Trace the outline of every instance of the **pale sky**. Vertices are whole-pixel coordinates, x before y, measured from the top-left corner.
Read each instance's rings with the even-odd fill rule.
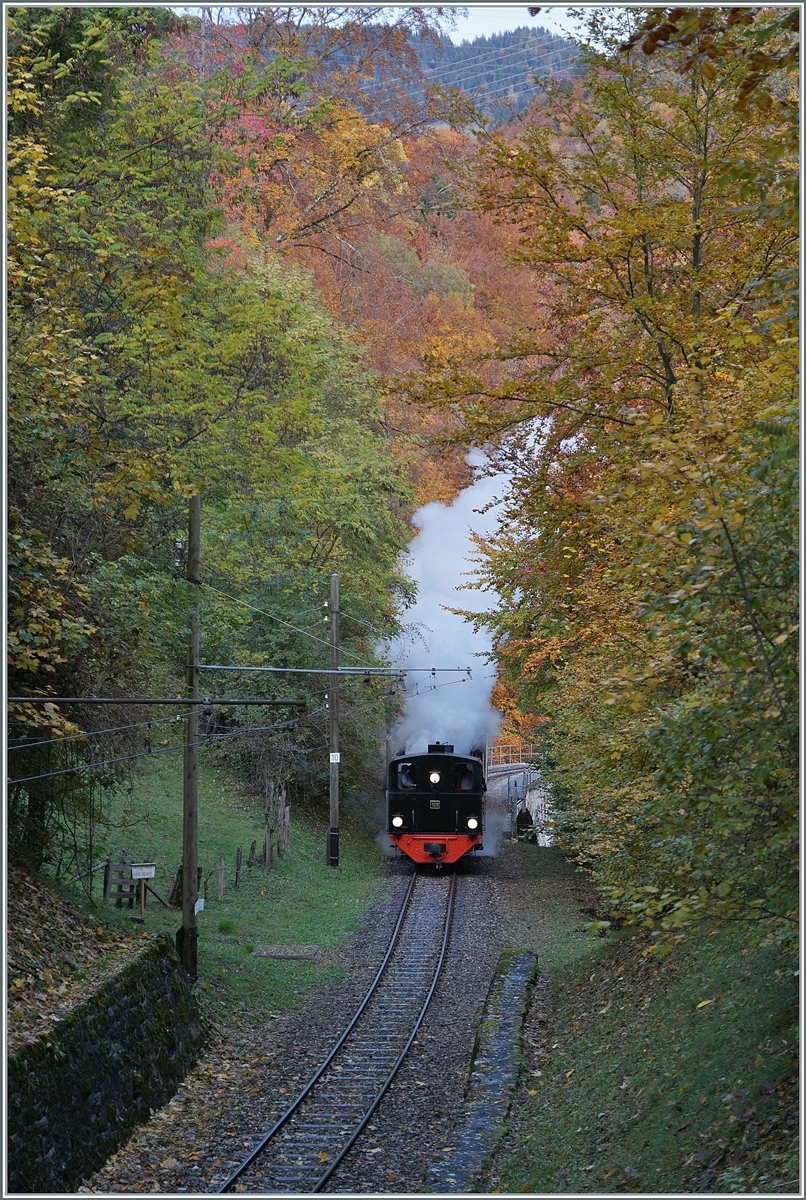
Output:
[[[555,34],[571,34],[575,25],[568,15],[568,8],[563,5],[551,4],[543,5],[537,17],[530,17],[527,4],[512,5],[471,3],[456,7],[466,9],[466,16],[456,17],[456,23],[453,29],[446,29],[453,42],[458,43],[464,40],[472,41],[477,37],[512,30],[522,26],[544,28]],[[175,6],[177,12],[198,12],[201,6]],[[378,4],[378,9],[394,11],[394,6]],[[426,1],[423,7],[434,7]]]
[[[522,26],[546,29],[555,34],[572,33],[575,24],[568,15],[568,7],[554,4],[541,6],[541,11],[535,18],[529,15],[527,4],[516,5],[494,4],[471,4],[462,6],[467,9],[467,16],[456,20],[456,27],[448,33],[454,43],[515,29]]]

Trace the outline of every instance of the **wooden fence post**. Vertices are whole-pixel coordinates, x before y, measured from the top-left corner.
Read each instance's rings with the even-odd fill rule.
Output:
[[[236,856],[235,882],[234,886],[238,888],[240,881],[241,870],[242,862],[242,848],[238,846]]]
[[[168,902],[175,907],[181,907],[182,897],[182,865],[180,864],[175,876],[173,885],[168,896]]]
[[[249,853],[248,857],[247,866],[250,870],[253,866],[255,861],[256,842],[254,839],[251,844]]]
[[[217,897],[219,901],[223,900],[224,890],[224,866],[225,862],[223,854],[219,857],[218,868],[218,895]]]
[[[267,823],[264,839],[264,866],[267,871],[272,868],[272,831],[271,826]]]
[[[285,856],[288,851],[289,821],[290,823],[290,806],[285,806],[282,817],[281,832],[281,848],[280,852]]]

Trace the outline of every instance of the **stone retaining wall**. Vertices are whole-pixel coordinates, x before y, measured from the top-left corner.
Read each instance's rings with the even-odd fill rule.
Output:
[[[10,1193],[72,1192],[126,1140],[133,1128],[170,1099],[195,1061],[206,1037],[188,979],[167,936],[161,935],[136,960],[101,986],[89,1002],[73,1010],[36,1044],[24,1047],[8,1061],[8,1185]]]

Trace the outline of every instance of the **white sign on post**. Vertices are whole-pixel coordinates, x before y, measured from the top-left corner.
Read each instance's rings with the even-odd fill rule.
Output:
[[[203,911],[205,906],[205,902],[203,898],[199,898],[195,903],[194,912],[197,916],[199,912]]]
[[[340,752],[330,752],[330,763],[339,764],[340,762]]]
[[[150,879],[155,877],[156,868],[156,864],[132,864],[131,869],[131,877],[133,880]]]

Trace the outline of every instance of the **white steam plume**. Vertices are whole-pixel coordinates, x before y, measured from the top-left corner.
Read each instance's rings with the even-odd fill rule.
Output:
[[[434,501],[417,511],[412,521],[421,531],[409,547],[408,573],[418,582],[417,602],[407,613],[407,623],[418,629],[427,646],[418,637],[395,659],[395,646],[390,649],[396,667],[471,667],[472,679],[459,682],[460,676],[408,674],[404,715],[392,735],[391,753],[424,753],[431,742],[453,743],[456,753],[465,753],[494,739],[500,726],[501,715],[489,705],[495,667],[483,657],[491,648],[491,638],[486,631],[475,632],[471,624],[445,607],[454,607],[477,613],[494,605],[497,596],[489,591],[459,590],[473,570],[477,549],[471,540],[471,531],[484,536],[492,532],[497,523],[497,505],[482,512],[501,492],[506,483],[506,474],[480,478],[462,492],[450,506]],[[476,453],[466,460],[473,466],[481,466],[485,460]]]

